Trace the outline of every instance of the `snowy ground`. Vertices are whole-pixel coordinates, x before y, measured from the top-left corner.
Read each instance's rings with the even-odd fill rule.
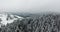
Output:
[[[0,14],[0,21],[1,19],[0,24],[0,28],[2,24],[3,25],[6,25],[14,22],[14,20],[20,19],[21,20],[24,18],[16,15],[12,15],[4,14]]]

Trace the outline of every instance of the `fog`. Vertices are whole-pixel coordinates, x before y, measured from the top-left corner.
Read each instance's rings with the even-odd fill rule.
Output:
[[[0,12],[27,12],[36,13],[45,12],[49,11],[47,12],[60,12],[60,0],[0,0]]]

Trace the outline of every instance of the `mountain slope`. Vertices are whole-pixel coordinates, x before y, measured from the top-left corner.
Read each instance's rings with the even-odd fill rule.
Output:
[[[6,25],[10,23],[11,23],[15,22],[13,21],[18,19],[22,20],[24,18],[16,15],[6,14],[0,14],[0,27],[2,25]]]
[[[42,14],[44,15],[37,16],[33,16],[22,19],[23,20],[17,19],[16,22],[14,22],[10,24],[5,27],[0,28],[0,31],[3,32],[60,32],[60,14]]]

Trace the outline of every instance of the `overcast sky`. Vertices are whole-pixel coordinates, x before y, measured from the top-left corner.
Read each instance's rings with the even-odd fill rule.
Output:
[[[31,13],[36,12],[40,12],[51,11],[56,12],[60,12],[60,0],[0,0],[0,11],[2,12],[6,11],[11,12],[17,12],[15,11],[22,12],[33,12]]]

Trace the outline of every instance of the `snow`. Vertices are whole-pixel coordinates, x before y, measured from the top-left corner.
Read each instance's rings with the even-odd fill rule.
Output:
[[[9,22],[9,24],[14,22],[15,19],[16,21],[19,17],[21,21],[22,19],[24,18],[16,15],[9,15],[12,19],[9,18],[8,15],[9,14],[0,14],[0,19],[3,21],[0,21],[0,26],[3,25],[7,25]],[[15,16],[18,18],[14,18],[14,16]],[[7,19],[8,17],[8,21]]]

